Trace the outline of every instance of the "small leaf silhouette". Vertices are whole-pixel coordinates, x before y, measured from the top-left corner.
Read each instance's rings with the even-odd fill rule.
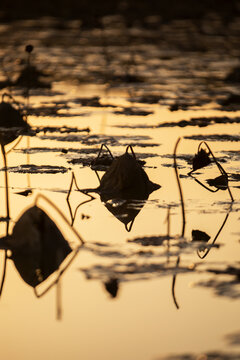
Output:
[[[21,112],[14,107],[9,103],[2,101],[0,104],[0,144],[4,146],[9,143],[13,141],[20,135],[25,131],[26,131],[30,128],[29,126],[24,120],[21,114]]]
[[[221,190],[225,190],[228,189],[228,178],[227,174],[223,174],[213,179],[208,179],[207,182],[210,186],[214,186],[216,188]]]
[[[204,149],[201,149],[194,157],[192,161],[192,166],[194,171],[202,168],[210,164],[211,162],[209,155]]]
[[[202,231],[198,230],[192,230],[192,241],[199,241],[208,242],[208,241],[210,238],[210,236],[206,233]]]

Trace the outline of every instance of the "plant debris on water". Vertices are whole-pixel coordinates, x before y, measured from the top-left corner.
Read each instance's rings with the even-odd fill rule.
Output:
[[[238,350],[228,352],[216,334],[232,333],[231,346],[239,343],[237,305],[240,296],[239,247],[239,145],[240,135],[239,58],[240,19],[234,3],[235,14],[228,12],[233,2],[224,5],[223,15],[219,16],[218,9],[222,3],[201,15],[205,2],[190,6],[159,2],[154,5],[162,8],[161,15],[146,12],[150,3],[117,2],[118,14],[109,15],[116,5],[113,1],[106,17],[101,15],[110,5],[109,1],[100,5],[92,4],[91,17],[86,12],[87,2],[70,2],[67,7],[51,4],[52,12],[67,10],[61,19],[50,17],[27,19],[33,8],[28,0],[28,8],[13,5],[10,19],[0,10],[0,50],[1,63],[0,72],[0,139],[2,156],[1,171],[1,261],[0,294],[11,307],[11,311],[3,306],[3,354],[9,354],[6,338],[11,327],[12,340],[20,358],[27,357],[24,348],[27,328],[32,328],[35,306],[31,307],[30,294],[21,287],[30,286],[38,299],[54,287],[56,291],[37,305],[46,326],[41,342],[48,345],[52,318],[47,319],[49,302],[56,293],[56,316],[59,320],[63,313],[66,318],[63,336],[68,335],[69,347],[81,357],[109,359],[114,357],[116,338],[121,339],[123,352],[115,352],[116,357],[154,358],[168,360],[239,360]],[[19,302],[29,304],[28,308],[21,307],[21,317],[30,323],[18,335],[13,325],[16,320],[14,307],[19,308]],[[88,337],[94,341],[100,327],[108,336],[98,338],[102,346],[88,347]],[[127,329],[138,336],[138,346],[131,345],[123,332]],[[80,324],[81,343],[73,342],[76,338],[70,317]],[[59,359],[66,353],[63,342],[53,349]],[[194,347],[201,337],[204,327],[203,352],[194,352]],[[69,18],[77,7],[82,7],[81,20]],[[140,319],[144,319],[145,332],[135,331]],[[25,20],[14,21],[15,14],[22,9]],[[172,332],[174,314],[179,317]],[[222,325],[216,330],[216,315]],[[10,298],[17,287],[19,296]],[[8,276],[9,263],[14,264]],[[47,5],[42,1],[39,11]],[[204,320],[208,326],[198,326]],[[170,319],[163,327],[161,321]],[[145,15],[138,19],[138,11]],[[158,339],[164,339],[160,348]],[[167,7],[168,17],[163,16]]]

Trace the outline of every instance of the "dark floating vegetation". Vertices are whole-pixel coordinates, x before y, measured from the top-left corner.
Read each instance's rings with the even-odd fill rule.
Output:
[[[208,280],[203,280],[196,283],[195,285],[200,287],[209,288],[213,290],[215,295],[223,297],[225,297],[233,299],[239,299],[240,297],[240,288],[239,273],[239,269],[236,269],[231,267],[223,271],[219,270],[209,270],[209,272],[214,272],[217,276],[217,278],[213,278]],[[229,275],[227,279],[226,280],[226,275]],[[221,278],[221,275],[225,276]]]
[[[204,127],[215,124],[236,124],[240,123],[240,117],[234,117],[232,118],[224,116],[222,117],[206,117],[192,118],[189,120],[181,120],[177,122],[168,122],[159,124],[158,127],[180,127],[193,126]]]
[[[143,246],[162,246],[164,241],[168,240],[167,239],[167,236],[153,236],[151,237],[141,237],[130,240],[128,240],[128,242],[133,243],[139,244]]]
[[[221,135],[217,134],[207,135],[202,135],[200,134],[198,135],[184,136],[185,139],[187,139],[201,141],[211,141],[234,142],[238,142],[240,139],[240,135],[236,135],[222,134]]]
[[[120,115],[133,116],[147,116],[154,113],[152,111],[148,111],[136,108],[126,107],[128,108],[123,108],[122,110],[118,110],[114,111],[114,114]]]
[[[0,171],[6,171],[25,174],[25,173],[34,174],[49,174],[64,173],[70,170],[62,166],[44,165],[24,164],[15,167],[11,167],[5,168],[0,169]]]
[[[76,127],[72,127],[66,126],[65,125],[60,127],[54,126],[47,126],[35,127],[34,130],[36,134],[39,133],[43,132],[44,134],[49,133],[61,133],[59,134],[68,133],[81,133],[83,132],[90,133],[90,130],[91,131],[89,127],[81,129]]]

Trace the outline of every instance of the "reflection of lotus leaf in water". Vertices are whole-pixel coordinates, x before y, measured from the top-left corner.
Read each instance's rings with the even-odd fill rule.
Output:
[[[29,129],[29,125],[25,122],[19,110],[15,109],[12,105],[6,102],[2,101],[0,104],[0,141],[1,145],[5,146],[7,144],[13,141],[20,135],[25,131]]]
[[[154,191],[160,188],[160,185],[153,183],[148,177],[144,170],[134,156],[131,155],[126,152],[121,156],[114,159],[111,165],[101,179],[99,189],[101,200],[103,201],[110,212],[126,225],[135,218],[144,204],[143,203],[137,208],[130,207],[129,204],[130,200],[147,200],[150,194]],[[127,200],[118,203],[110,200]]]
[[[114,278],[110,278],[107,282],[104,283],[105,288],[107,291],[111,296],[113,298],[117,297],[118,292],[119,288],[119,283],[118,279]]]
[[[72,250],[55,224],[48,216],[45,212],[36,206],[33,206],[24,212],[15,225],[13,229],[12,235],[1,239],[0,246],[1,248],[10,249],[12,253],[11,258],[24,281],[33,287],[35,287],[47,278],[55,271],[57,270],[63,261]]]

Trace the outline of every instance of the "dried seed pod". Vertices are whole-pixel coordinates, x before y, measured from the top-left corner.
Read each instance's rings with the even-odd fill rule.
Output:
[[[192,160],[192,163],[193,171],[200,169],[210,164],[211,162],[211,160],[208,153],[203,149],[201,149],[194,157]]]

